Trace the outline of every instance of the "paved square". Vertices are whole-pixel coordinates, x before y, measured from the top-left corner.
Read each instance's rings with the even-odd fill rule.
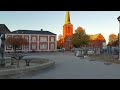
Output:
[[[25,74],[20,75],[12,77],[10,78],[25,79],[120,79],[120,64],[113,64],[107,65],[103,64],[106,62],[96,61],[90,61],[89,58],[81,59],[79,58],[81,57],[76,57],[73,52],[43,52],[41,53],[35,53],[31,54],[31,57],[37,57],[49,59],[55,61],[55,63],[56,63],[54,67],[49,68],[42,70],[36,70],[36,71]]]

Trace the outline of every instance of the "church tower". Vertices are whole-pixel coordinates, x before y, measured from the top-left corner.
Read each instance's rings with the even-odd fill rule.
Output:
[[[66,11],[65,24],[63,26],[63,46],[65,49],[66,50],[70,50],[72,48],[71,37],[73,34],[73,25],[71,23],[70,19],[70,15],[69,11]]]

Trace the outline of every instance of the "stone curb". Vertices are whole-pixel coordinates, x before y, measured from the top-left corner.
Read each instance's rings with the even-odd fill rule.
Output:
[[[35,70],[40,69],[46,68],[55,64],[55,62],[53,61],[49,61],[47,62],[36,66],[32,66],[18,69],[16,68],[17,69],[12,69],[0,71],[0,76],[7,75],[11,75],[18,74],[31,71]]]

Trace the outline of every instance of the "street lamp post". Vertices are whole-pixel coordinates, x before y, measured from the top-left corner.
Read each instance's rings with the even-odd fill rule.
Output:
[[[120,16],[117,18],[119,22],[119,56],[118,60],[120,61]]]
[[[5,43],[4,45],[5,41],[5,34],[2,34],[0,40],[1,38],[1,46],[0,50],[1,58],[0,67],[4,67],[5,65],[4,53],[4,49]]]

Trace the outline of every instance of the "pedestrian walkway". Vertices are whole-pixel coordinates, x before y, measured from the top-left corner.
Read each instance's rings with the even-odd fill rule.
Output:
[[[62,53],[61,51],[61,53],[57,52],[59,53],[54,54],[56,53],[45,55],[47,54],[42,54],[39,56],[40,55],[33,56],[35,57],[48,58],[46,59],[50,58],[48,59],[56,61],[55,62],[55,66],[51,68],[47,68],[43,70],[37,71],[33,73],[34,72],[25,75],[13,77],[13,78],[20,79],[110,79],[108,78],[113,79],[120,79],[120,74],[119,67],[120,69],[120,64],[112,64],[108,65],[104,64],[105,62],[98,61],[94,60],[95,61],[90,61],[90,59],[88,58],[82,59],[79,57],[74,56],[74,53],[72,52],[66,52]]]
[[[120,64],[113,64],[115,63],[109,64],[104,64],[106,63],[102,61],[92,60],[88,59],[90,58],[82,58],[74,56],[74,52],[66,52],[48,53],[49,52],[45,53],[41,54],[43,53],[39,54],[41,55],[37,54],[35,55],[35,52],[34,55],[35,56],[29,56],[31,57],[44,58],[51,60],[53,60],[55,63],[54,67],[52,67],[40,70],[35,70],[37,71],[27,73],[27,74],[18,75],[11,77],[14,79],[120,79]]]

